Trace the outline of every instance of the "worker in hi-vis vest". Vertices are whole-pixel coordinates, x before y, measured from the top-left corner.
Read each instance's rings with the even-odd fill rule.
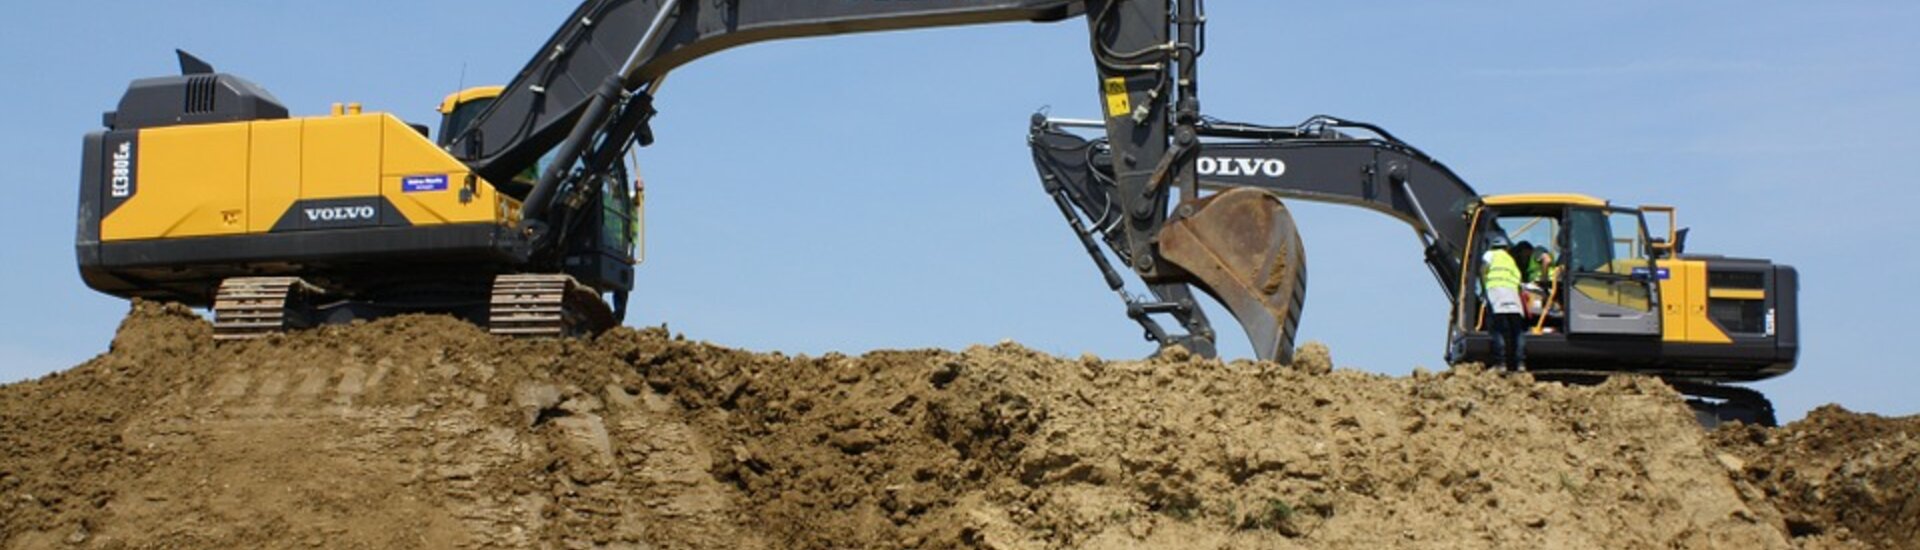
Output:
[[[1503,234],[1496,233],[1490,239],[1490,248],[1483,256],[1482,284],[1484,297],[1491,314],[1489,327],[1492,337],[1493,366],[1502,366],[1511,371],[1522,371],[1525,353],[1524,334],[1526,327],[1521,300],[1522,274],[1516,261],[1510,253],[1508,238]]]

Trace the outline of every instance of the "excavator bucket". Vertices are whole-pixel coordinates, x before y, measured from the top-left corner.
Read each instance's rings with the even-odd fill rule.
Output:
[[[1201,199],[1181,210],[1190,214],[1170,220],[1158,238],[1160,256],[1198,279],[1200,288],[1226,306],[1247,333],[1258,358],[1286,362],[1291,360],[1293,341],[1305,295],[1306,284],[1304,248],[1293,219],[1277,194],[1253,188],[1235,188]]]

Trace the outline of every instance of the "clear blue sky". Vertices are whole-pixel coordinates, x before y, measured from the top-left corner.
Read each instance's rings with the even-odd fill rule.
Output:
[[[1450,164],[1482,192],[1575,191],[1632,203],[1673,204],[1693,230],[1690,251],[1773,258],[1802,269],[1803,352],[1798,371],[1761,385],[1789,419],[1827,401],[1890,415],[1920,413],[1920,370],[1899,346],[1912,341],[1920,300],[1903,283],[1920,269],[1913,160],[1920,151],[1920,4],[1909,2],[1300,2],[1214,0],[1202,76],[1205,111],[1223,118],[1283,124],[1321,112],[1379,123]],[[752,349],[813,353],[907,347],[957,347],[1009,338],[1052,353],[1134,357],[1149,351],[1039,188],[1023,140],[1027,116],[1042,105],[1063,116],[1097,115],[1097,93],[1080,21],[892,33],[761,44],[722,53],[677,71],[659,99],[658,144],[640,155],[649,184],[648,258],[639,276],[635,324],[665,324],[692,337]],[[72,234],[80,144],[133,78],[173,73],[176,46],[266,86],[298,114],[323,114],[332,101],[353,101],[432,125],[438,98],[462,84],[506,81],[570,9],[569,3],[494,0],[457,3],[369,2],[36,2],[13,6],[0,38],[0,66],[7,70],[0,155],[13,178],[2,233],[12,238],[0,278],[8,314],[0,317],[0,382],[39,376],[103,352],[126,304],[84,288],[74,269]],[[1351,208],[1294,203],[1308,246],[1312,276],[1302,337],[1329,343],[1339,365],[1392,374],[1440,364],[1447,304],[1422,264],[1414,233],[1389,218]],[[1228,337],[1225,352],[1245,356],[1247,343]]]

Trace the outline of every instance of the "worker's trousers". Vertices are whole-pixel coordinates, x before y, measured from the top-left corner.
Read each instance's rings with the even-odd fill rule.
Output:
[[[1528,325],[1521,314],[1493,314],[1490,325],[1492,340],[1492,363],[1488,366],[1493,367],[1504,366],[1507,370],[1518,371],[1525,360],[1525,333]]]

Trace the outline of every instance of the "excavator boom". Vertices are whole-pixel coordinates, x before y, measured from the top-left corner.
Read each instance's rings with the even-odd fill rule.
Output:
[[[731,0],[720,2],[689,0],[590,0],[579,5],[511,81],[489,108],[452,141],[451,149],[490,181],[505,181],[565,140],[579,124],[597,94],[612,80],[617,94],[646,90],[673,69],[723,49],[767,40],[916,28],[1021,21],[1055,21],[1077,15],[1083,4],[1068,0],[948,0],[933,2],[818,0]]]
[[[555,199],[616,165],[630,142],[649,144],[653,136],[647,126],[662,79],[675,68],[725,48],[772,39],[1009,21],[1051,21],[1084,14],[1089,22],[1090,46],[1100,78],[1100,97],[1110,115],[1100,125],[1126,165],[1113,171],[1115,219],[1110,243],[1124,249],[1127,266],[1147,283],[1155,298],[1128,301],[1129,315],[1142,322],[1151,340],[1213,356],[1214,332],[1195,299],[1194,286],[1223,300],[1284,303],[1279,308],[1296,312],[1305,279],[1291,270],[1262,274],[1287,290],[1281,298],[1244,296],[1237,286],[1213,287],[1190,271],[1162,262],[1156,240],[1167,223],[1171,188],[1183,188],[1196,197],[1193,129],[1200,123],[1196,66],[1204,14],[1198,0],[979,0],[932,2],[884,2],[735,0],[722,3],[601,0],[582,5],[481,115],[450,143],[449,149],[491,181],[510,176],[550,152],[561,161],[548,164],[524,195],[522,222],[536,255],[565,239],[568,211],[554,209]],[[1267,336],[1255,337],[1263,357],[1287,359],[1297,316],[1254,314],[1239,319]],[[1232,238],[1248,254],[1300,257],[1290,218],[1267,216],[1271,239]],[[1173,316],[1183,332],[1166,331],[1150,320],[1155,315]]]

